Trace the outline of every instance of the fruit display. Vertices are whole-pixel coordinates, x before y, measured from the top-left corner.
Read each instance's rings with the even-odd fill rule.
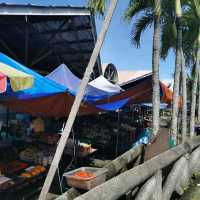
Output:
[[[88,171],[80,171],[82,170],[76,172],[72,175],[75,177],[83,179],[90,179],[95,177],[96,176],[92,173]]]
[[[53,159],[53,157],[54,153],[52,151],[40,150],[29,148],[26,149],[20,153],[20,159],[22,160],[36,164],[40,164],[44,166],[50,165]]]
[[[46,171],[46,168],[40,165],[35,166],[31,167],[30,167],[24,170],[26,171],[22,173],[21,172],[20,176],[26,178],[32,178]]]

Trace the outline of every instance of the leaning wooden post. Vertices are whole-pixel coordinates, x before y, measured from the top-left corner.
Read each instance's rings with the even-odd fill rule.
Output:
[[[96,43],[89,62],[80,85],[79,89],[72,107],[67,121],[66,126],[63,132],[59,143],[57,147],[55,155],[48,173],[46,179],[39,197],[39,200],[45,200],[52,182],[55,174],[64,149],[72,127],[77,114],[82,100],[88,83],[95,64],[97,58],[99,54],[107,31],[113,15],[114,11],[116,7],[117,3],[118,0],[112,0],[110,4],[106,18],[105,18],[103,26]]]

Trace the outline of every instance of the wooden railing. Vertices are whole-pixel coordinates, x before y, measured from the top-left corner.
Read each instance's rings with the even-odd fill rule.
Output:
[[[196,137],[192,140],[189,140],[183,144],[181,144],[149,160],[144,163],[129,170],[111,179],[95,188],[80,196],[74,199],[79,200],[112,200],[117,199],[123,195],[129,195],[132,199],[141,200],[153,199],[160,200],[169,200],[174,192],[175,191],[179,194],[183,193],[185,188],[188,186],[189,180],[192,175],[200,172],[200,137]]]
[[[138,146],[131,149],[115,159],[104,166],[107,170],[107,180],[108,180],[119,174],[124,172],[142,163],[144,159],[144,155],[145,151],[144,145],[138,145]],[[81,195],[81,194],[78,189],[74,188],[72,188],[70,189],[62,195],[57,198],[56,200],[72,200]]]
[[[80,200],[114,200],[119,198],[125,194],[126,199],[146,200],[150,199],[159,200],[169,200],[174,192],[175,192],[181,195],[187,187],[191,176],[200,172],[200,138],[199,136],[187,141],[183,144],[181,144],[147,161],[142,164],[138,165],[141,161],[142,152],[143,147],[139,146],[132,149],[105,166],[108,170],[107,179],[109,180],[84,194],[76,193],[78,190],[70,189],[76,191],[74,197],[69,191],[56,199],[59,200],[69,200],[73,199]],[[131,170],[126,167],[134,161],[135,165],[133,163]],[[121,170],[126,171],[120,174]]]

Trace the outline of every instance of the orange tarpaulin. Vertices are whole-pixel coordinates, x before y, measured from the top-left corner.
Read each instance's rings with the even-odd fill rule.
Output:
[[[173,93],[166,85],[161,82],[160,81],[160,86],[162,91],[161,102],[169,104],[172,103],[173,97]],[[179,107],[182,107],[183,103],[182,98],[180,95],[179,98],[178,103]]]
[[[2,103],[10,108],[11,108],[19,112],[23,112],[32,114],[33,115],[48,116],[52,116],[63,117],[68,115],[71,109],[71,107],[74,101],[74,97],[69,94],[66,92],[67,93],[63,93],[51,96],[47,96],[39,98],[27,100],[12,100],[4,102],[0,102]],[[82,103],[78,114],[80,115],[97,113],[102,111],[98,109],[94,106],[89,104],[83,103]]]
[[[152,76],[150,76],[145,78],[141,81],[139,81],[136,84],[118,95],[113,96],[109,98],[98,101],[98,103],[108,103],[114,101],[120,100],[129,97],[131,97],[131,101],[130,99],[129,103],[130,104],[149,103],[152,102],[152,94],[153,90],[152,85]],[[173,94],[173,93],[166,85],[161,82],[160,83],[160,88],[161,98],[161,102],[164,103],[170,104],[172,100]]]
[[[173,93],[166,85],[161,82],[160,81],[160,86],[162,91],[161,102],[169,104],[172,102],[173,97]]]
[[[72,105],[74,101],[74,96],[70,95],[70,94],[66,92],[64,93],[56,94],[51,96],[47,96],[33,99],[26,100],[22,100],[14,99],[5,101],[7,102],[2,101],[3,104],[19,112],[31,113],[33,115],[50,116],[54,116],[63,117],[68,115],[71,109]],[[147,103],[152,102],[152,76],[144,78],[141,80],[135,82],[133,86],[121,93],[98,101],[94,103],[97,105],[104,104],[117,101],[122,100],[126,98],[129,98],[128,104],[134,104]],[[95,105],[83,102],[85,103],[82,103],[78,114],[80,115],[93,114],[104,111],[103,110],[97,109]],[[172,92],[167,86],[160,82],[161,96],[161,103],[170,103],[172,100]]]

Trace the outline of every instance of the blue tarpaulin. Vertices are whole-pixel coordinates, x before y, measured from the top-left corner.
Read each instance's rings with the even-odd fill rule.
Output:
[[[168,105],[169,104],[164,103],[160,103],[160,109],[166,109]],[[152,107],[153,106],[152,103],[142,103],[141,105],[145,107]]]
[[[97,108],[104,110],[111,111],[119,109],[123,107],[127,104],[130,99],[131,98],[125,98],[127,99],[119,100],[117,101],[104,104],[96,105]]]
[[[16,109],[20,112],[27,112],[37,114],[37,113],[41,114],[45,113],[45,115],[54,115],[51,113],[56,113],[57,117],[62,110],[62,116],[65,110],[69,111],[73,102],[74,97],[76,94],[78,88],[76,86],[77,83],[76,80],[72,80],[67,84],[71,84],[72,88],[76,88],[76,92],[71,90],[62,84],[59,84],[54,81],[42,76],[41,75],[26,67],[12,59],[0,52],[0,62],[12,67],[27,74],[29,74],[34,78],[34,82],[32,87],[18,92],[13,92],[12,90],[8,90],[4,93],[0,94],[0,100],[5,102],[9,100],[8,105],[14,109],[16,105]],[[100,95],[104,94],[99,92],[101,91],[91,86],[90,94],[98,90],[97,96],[88,95],[88,92],[85,96],[87,100],[84,99],[85,104],[84,109],[92,110],[91,112],[109,111],[113,111],[118,109],[124,106],[128,102],[128,98],[118,101],[113,101],[109,103],[106,103],[96,106],[95,102],[95,98],[99,99],[101,97],[101,98],[105,97]],[[90,104],[92,99],[93,105]],[[109,95],[105,95],[106,98]],[[66,109],[66,105],[69,107]],[[92,109],[94,108],[96,107],[96,110]],[[49,97],[48,99],[45,97]]]
[[[26,89],[22,91],[17,92],[13,92],[10,90],[6,91],[6,93],[1,94],[0,96],[1,100],[3,98],[9,98],[9,99],[13,97],[13,98],[22,99],[29,99],[46,96],[56,94],[62,93],[66,91],[66,88],[59,84],[44,77],[30,69],[26,67],[12,59],[2,53],[0,53],[0,62],[12,67],[27,74],[29,74],[34,78],[34,82],[32,87],[28,89]]]

